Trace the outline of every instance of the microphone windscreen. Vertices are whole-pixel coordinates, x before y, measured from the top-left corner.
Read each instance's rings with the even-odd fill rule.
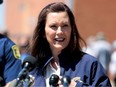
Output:
[[[36,58],[32,56],[29,56],[25,58],[22,64],[22,67],[26,66],[25,65],[25,63],[29,63],[32,69],[34,68],[37,62],[37,59]]]
[[[53,74],[50,76],[49,83],[49,84],[53,86],[54,87],[58,87],[59,76],[55,74]]]
[[[3,2],[3,0],[0,0],[0,4],[4,3]]]
[[[71,83],[71,79],[70,76],[63,76],[63,78],[61,80],[62,84],[67,85],[69,85]]]

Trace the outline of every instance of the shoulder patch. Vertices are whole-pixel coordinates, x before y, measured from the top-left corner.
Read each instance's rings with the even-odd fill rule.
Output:
[[[20,59],[21,55],[19,49],[20,48],[16,45],[13,45],[12,47],[13,53],[16,59]]]

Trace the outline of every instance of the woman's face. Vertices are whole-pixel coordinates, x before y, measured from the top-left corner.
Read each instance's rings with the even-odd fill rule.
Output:
[[[66,48],[69,43],[71,34],[71,27],[69,19],[67,12],[51,12],[50,14],[49,12],[46,18],[45,32],[46,38],[49,44],[51,49],[52,49],[52,51],[56,50],[60,52],[61,52],[62,49]]]

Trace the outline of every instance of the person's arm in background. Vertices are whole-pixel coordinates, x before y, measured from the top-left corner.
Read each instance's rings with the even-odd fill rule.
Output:
[[[5,64],[3,78],[4,76],[4,81],[7,87],[9,86],[7,85],[11,82],[9,81],[12,81],[17,78],[18,75],[21,69],[21,63],[20,54],[18,46],[13,43],[10,39],[6,38],[5,38],[3,42],[4,42],[4,52]]]

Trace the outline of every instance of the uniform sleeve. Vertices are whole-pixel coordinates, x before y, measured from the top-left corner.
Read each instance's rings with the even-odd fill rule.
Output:
[[[5,43],[5,64],[6,62],[4,72],[4,77],[5,83],[7,83],[12,80],[16,78],[17,78],[18,75],[21,69],[21,65],[20,54],[19,50],[15,44],[13,42],[9,40],[8,39]]]

